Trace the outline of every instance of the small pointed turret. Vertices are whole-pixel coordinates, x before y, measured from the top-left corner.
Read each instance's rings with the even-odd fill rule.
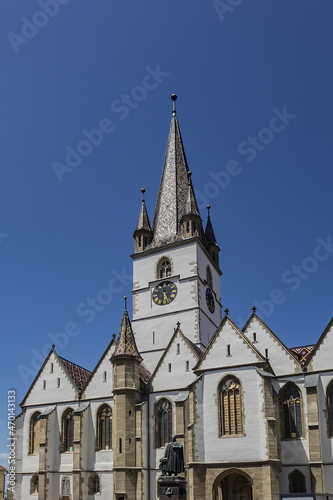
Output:
[[[215,235],[213,229],[210,217],[210,205],[207,205],[208,213],[208,217],[205,232],[205,245],[213,261],[219,266],[219,255],[220,249],[216,241]]]
[[[181,220],[187,209],[189,193],[188,180],[188,171],[189,171],[177,117],[175,103],[177,97],[174,93],[171,97],[173,101],[173,111],[164,164],[160,186],[154,215],[153,226],[153,239],[152,246],[157,247],[182,239]],[[194,204],[195,210],[199,213],[192,185],[191,187],[190,204]]]
[[[142,359],[137,348],[130,320],[128,314],[127,309],[125,308],[118,336],[116,347],[112,358],[123,356],[128,356],[133,357],[141,361]],[[126,302],[127,297],[125,297]]]
[[[142,195],[142,200],[138,222],[135,230],[133,236],[135,239],[135,253],[140,252],[146,249],[151,242],[152,238],[152,232],[150,224],[147,210],[144,197],[145,189],[143,188],[141,189]]]
[[[194,236],[201,237],[202,233],[202,221],[200,216],[199,211],[195,197],[191,180],[192,173],[189,170],[188,174],[188,189],[187,198],[185,206],[184,214],[181,219],[181,231],[183,238],[189,238]]]

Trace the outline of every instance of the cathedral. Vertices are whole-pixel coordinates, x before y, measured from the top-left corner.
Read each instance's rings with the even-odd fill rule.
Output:
[[[16,417],[17,468],[14,500],[65,500],[154,500],[158,498],[159,463],[173,434],[183,446],[187,500],[238,500],[333,499],[333,317],[315,345],[289,349],[253,310],[242,329],[234,323],[227,310],[222,314],[220,280],[219,248],[209,211],[206,224],[201,219],[181,136],[173,94],[173,110],[162,175],[152,225],[150,222],[142,189],[142,202],[134,234],[133,275],[133,318],[128,317],[126,302],[117,338],[113,337],[92,372],[60,356],[53,346],[21,404],[21,413]]]

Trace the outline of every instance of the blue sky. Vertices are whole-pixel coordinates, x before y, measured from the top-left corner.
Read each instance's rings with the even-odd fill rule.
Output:
[[[5,466],[7,390],[15,389],[20,402],[55,338],[58,354],[91,370],[120,325],[124,305],[123,295],[131,296],[131,252],[141,198],[140,188],[145,187],[148,211],[152,220],[171,117],[171,93],[178,94],[177,111],[187,157],[204,222],[207,202],[212,206],[211,217],[221,250],[222,304],[230,309],[230,317],[242,327],[256,303],[259,315],[289,347],[315,343],[332,316],[333,251],[332,210],[332,86],[333,8],[331,0],[258,1],[182,2],[171,0],[122,2],[74,0],[0,2],[1,112],[2,163],[0,189],[0,324],[2,343],[0,410],[0,460]],[[89,317],[78,314],[114,278],[112,300]]]

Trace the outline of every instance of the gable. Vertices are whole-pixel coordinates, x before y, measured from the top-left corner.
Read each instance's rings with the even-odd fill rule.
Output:
[[[333,318],[332,318],[325,329],[318,341],[314,349],[312,358],[310,362],[310,366],[312,367],[313,371],[330,370],[333,368],[333,361],[332,357],[333,349]]]
[[[276,376],[295,373],[301,371],[300,363],[296,360],[295,356],[292,355],[289,350],[278,338],[265,324],[262,320],[253,314],[246,324],[243,331],[249,340],[260,352],[264,358],[268,358],[271,366]]]
[[[232,321],[227,317],[225,317],[215,333],[205,351],[203,356],[196,368],[198,370],[206,370],[223,368],[233,366],[239,366],[251,364],[264,363],[265,361],[261,355]]]
[[[32,384],[23,402],[24,406],[56,403],[64,401],[77,399],[77,392],[73,384],[69,378],[63,365],[60,361],[55,351],[51,351],[49,355],[46,359],[42,367]]]
[[[83,393],[83,398],[85,399],[100,398],[111,395],[113,387],[113,371],[112,364],[110,360],[114,352],[117,344],[113,341],[111,341],[92,373],[90,378],[88,381]]]
[[[192,370],[196,364],[198,359],[198,355],[188,339],[187,339],[178,328],[174,334],[168,346],[164,352],[152,376],[151,383],[152,391],[158,392],[177,389],[186,387],[194,381],[196,377]]]

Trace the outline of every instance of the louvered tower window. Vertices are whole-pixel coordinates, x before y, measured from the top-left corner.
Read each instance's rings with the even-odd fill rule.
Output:
[[[171,276],[171,264],[169,260],[167,259],[163,259],[159,265],[159,278],[165,278]]]

